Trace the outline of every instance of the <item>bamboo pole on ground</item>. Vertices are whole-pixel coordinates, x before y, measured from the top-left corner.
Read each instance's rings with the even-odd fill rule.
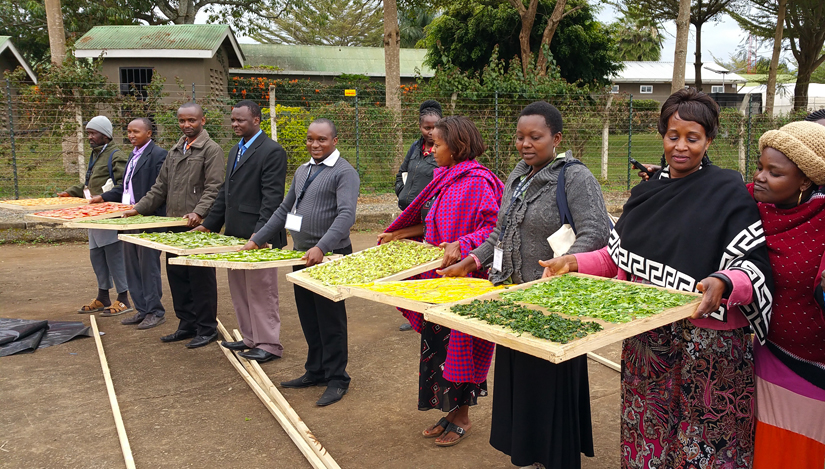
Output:
[[[128,469],[135,469],[135,463],[123,422],[113,384],[110,372],[97,325],[94,315],[90,315],[90,320],[97,348],[105,382],[109,399],[113,413],[117,432],[125,462]]]
[[[267,391],[270,397],[309,444],[317,455],[321,458],[329,469],[340,469],[340,467],[319,440],[318,440],[296,412],[271,381],[267,375],[256,361],[248,361],[254,371],[253,376],[257,375],[256,381],[260,382],[262,388]],[[234,328],[233,332],[235,340],[242,340],[242,336],[238,330]]]
[[[621,372],[621,366],[618,364],[603,357],[591,352],[587,352],[587,357],[618,372]]]
[[[248,372],[233,353],[219,344],[216,344],[240,374],[267,409],[279,423],[307,460],[314,469],[328,469],[321,459],[315,453],[308,443],[304,440],[296,429],[292,426],[287,418],[278,408],[265,392]]]

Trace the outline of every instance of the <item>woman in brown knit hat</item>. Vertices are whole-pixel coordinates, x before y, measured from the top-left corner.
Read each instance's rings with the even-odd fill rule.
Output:
[[[775,295],[767,340],[763,346],[756,342],[754,347],[757,397],[757,422],[753,468],[758,469],[785,467],[799,469],[822,469],[825,464],[825,337],[825,320],[823,298],[825,259],[825,155],[825,127],[811,122],[795,122],[776,130],[767,131],[759,140],[761,154],[752,183],[747,186],[758,203],[768,247],[775,283]]]

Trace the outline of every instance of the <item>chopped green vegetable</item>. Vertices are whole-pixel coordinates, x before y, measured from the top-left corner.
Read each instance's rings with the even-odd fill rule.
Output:
[[[546,315],[539,311],[530,309],[508,300],[497,301],[493,300],[473,300],[472,303],[452,306],[451,311],[462,316],[472,317],[486,322],[490,324],[508,327],[519,335],[526,332],[538,338],[564,344],[592,333],[602,330],[602,325],[591,321],[586,322],[576,319],[569,319],[553,313]]]
[[[184,220],[180,217],[172,217],[150,216],[136,215],[136,216],[125,218],[115,218],[96,220],[78,220],[77,223],[103,224],[118,225],[145,224],[152,223],[178,222]]]
[[[191,249],[207,247],[228,246],[241,246],[247,243],[248,240],[219,234],[195,231],[172,233],[144,233],[132,235],[146,240],[170,246],[186,249]]]
[[[187,256],[188,259],[237,262],[265,262],[295,259],[300,259],[306,253],[302,251],[283,250],[276,248],[270,249],[257,249],[233,252],[225,253],[203,254],[199,254]]]
[[[304,271],[312,278],[320,281],[326,285],[347,285],[368,283],[381,278],[387,277],[422,264],[439,259],[443,256],[443,251],[439,248],[418,243],[399,241],[394,241],[370,249],[346,256],[341,259],[331,262],[314,266]]]
[[[692,296],[668,292],[646,286],[613,281],[608,279],[602,280],[566,275],[545,282],[541,282],[523,290],[502,293],[500,297],[519,302],[541,306],[549,310],[572,316],[584,316],[599,319],[613,323],[625,323],[637,318],[647,317],[661,312],[666,309],[684,305],[696,299]]]

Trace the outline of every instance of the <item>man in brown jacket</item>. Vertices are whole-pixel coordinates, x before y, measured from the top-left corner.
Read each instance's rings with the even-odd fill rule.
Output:
[[[155,183],[147,194],[124,217],[140,214],[149,215],[165,203],[167,216],[180,216],[188,219],[188,227],[178,230],[183,231],[198,226],[209,213],[224,179],[225,156],[220,146],[210,138],[208,132],[202,128],[206,121],[202,108],[196,103],[190,102],[181,106],[177,113],[179,125],[184,135],[169,151]],[[192,339],[186,346],[191,349],[204,346],[217,338],[217,286],[215,268],[169,265],[168,260],[175,255],[166,252],[166,269],[176,315],[180,321],[178,328],[174,333],[161,337],[161,341],[170,342]]]

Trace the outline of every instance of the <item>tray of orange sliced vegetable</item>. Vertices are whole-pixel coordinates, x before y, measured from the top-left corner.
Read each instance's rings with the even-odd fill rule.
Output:
[[[119,216],[124,212],[131,209],[131,205],[109,202],[97,204],[87,204],[83,206],[45,211],[25,215],[26,220],[38,222],[54,222],[63,223],[70,221],[82,219],[89,220],[113,218]]]
[[[25,210],[29,211],[57,209],[74,207],[88,204],[88,200],[84,198],[72,197],[53,197],[49,198],[35,198],[12,200],[0,200],[0,208],[15,210]]]

